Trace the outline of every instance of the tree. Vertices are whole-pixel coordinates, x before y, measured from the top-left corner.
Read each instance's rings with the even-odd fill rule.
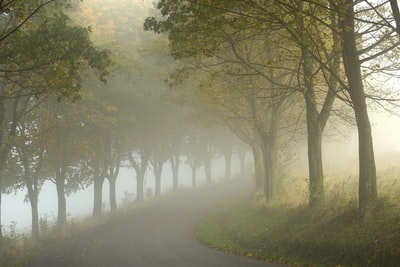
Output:
[[[373,146],[371,128],[367,108],[366,98],[362,78],[360,61],[358,56],[359,52],[357,48],[355,26],[355,18],[354,7],[355,3],[352,1],[344,1],[342,6],[337,7],[343,11],[340,25],[341,31],[343,58],[343,62],[347,78],[349,85],[347,89],[350,95],[357,123],[359,142],[359,206],[361,210],[365,211],[365,209],[375,203],[377,196],[376,171]]]
[[[17,187],[26,187],[27,191],[27,198],[31,206],[32,224],[32,237],[37,240],[39,236],[39,222],[38,199],[41,187],[47,177],[46,158],[47,156],[45,147],[46,143],[46,130],[47,125],[46,121],[41,121],[40,114],[36,108],[35,112],[31,112],[29,116],[25,116],[24,120],[18,123],[18,127],[17,134],[14,139],[14,146],[11,152],[11,160],[15,162],[17,168],[13,171],[19,175],[19,181],[15,181]],[[36,100],[27,98],[27,101],[32,102],[30,105],[35,104]]]
[[[191,169],[192,177],[192,187],[196,187],[197,183],[197,170],[201,165],[201,163],[200,152],[202,148],[202,144],[200,142],[200,130],[197,125],[193,125],[189,130],[182,144],[182,153],[186,158],[186,159],[185,163],[189,165]]]
[[[330,18],[323,6],[310,2],[273,1],[268,3],[263,3],[256,1],[239,1],[228,2],[222,1],[203,1],[179,3],[175,1],[160,1],[157,7],[166,19],[160,20],[150,16],[145,22],[145,28],[158,32],[168,32],[171,43],[172,52],[177,58],[202,55],[209,56],[217,56],[224,47],[224,42],[231,44],[236,55],[238,51],[231,40],[235,38],[235,34],[258,28],[265,30],[270,29],[268,37],[263,36],[266,49],[277,40],[285,42],[281,48],[287,51],[292,50],[293,55],[299,54],[298,58],[288,64],[294,64],[289,69],[295,70],[297,63],[301,66],[299,73],[302,81],[296,85],[288,83],[288,87],[297,88],[303,95],[306,103],[309,151],[310,193],[310,205],[313,206],[323,201],[323,178],[321,148],[322,131],[329,116],[332,105],[335,98],[338,60],[336,47],[338,47],[337,29],[326,27],[330,23],[326,18]],[[275,155],[269,153],[274,150],[271,142],[275,133],[264,131],[262,127],[257,127],[264,143],[264,164],[272,166]],[[330,82],[327,90],[318,92],[325,94],[324,98],[316,94],[316,84],[317,76],[325,78],[326,82]],[[238,56],[239,60],[252,70],[258,70],[255,66]],[[333,38],[325,35],[318,37],[324,29],[331,30]],[[266,178],[266,191],[271,190],[272,186],[270,178]],[[263,77],[274,86],[274,77]],[[258,76],[262,76],[266,72],[257,71]],[[266,173],[266,177],[273,177],[273,173]],[[322,107],[318,109],[319,101],[323,102]],[[282,71],[282,62],[277,62]],[[253,46],[248,46],[246,50],[251,50]],[[273,168],[265,167],[267,172]],[[270,37],[276,35],[276,39]],[[316,18],[320,15],[322,19]]]

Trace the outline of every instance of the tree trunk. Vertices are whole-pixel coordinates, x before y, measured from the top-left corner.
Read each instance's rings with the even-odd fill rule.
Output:
[[[399,7],[397,1],[398,0],[389,0],[391,7],[395,23],[396,23],[396,30],[398,35],[400,35],[400,12]]]
[[[302,48],[302,64],[304,79],[303,77],[304,85],[304,91],[303,95],[305,99],[306,107],[306,111],[308,151],[309,177],[309,204],[311,208],[320,204],[324,201],[324,182],[321,145],[322,135],[322,131],[321,126],[318,120],[318,111],[314,87],[313,76],[314,69],[313,64],[313,60],[309,52],[306,48]]]
[[[262,149],[258,146],[253,146],[253,152],[255,172],[254,174],[255,182],[255,191],[256,195],[264,195],[264,188],[265,190],[264,183],[264,173],[265,175],[263,157],[262,152],[263,154]]]
[[[161,163],[157,163],[154,169],[155,169],[155,196],[160,196],[161,194],[161,179],[163,164]]]
[[[2,248],[1,250],[4,240],[1,215],[1,207],[2,189],[2,184],[4,177],[3,172],[5,159],[5,155],[4,142],[5,129],[4,124],[5,116],[5,112],[4,97],[0,96],[0,146],[1,150],[3,150],[0,154],[0,255],[1,257]],[[0,88],[2,95],[5,88],[4,84],[3,83],[0,87]]]
[[[173,190],[177,190],[179,186],[179,182],[178,178],[179,174],[179,156],[177,155],[173,155],[170,159],[171,167],[173,178]]]
[[[307,136],[308,154],[309,180],[309,206],[314,207],[320,205],[324,200],[324,178],[323,174],[322,151],[321,143],[322,141],[322,129],[320,124],[318,120],[318,112],[317,108],[316,99],[312,82],[308,82],[312,84],[306,85],[307,90],[304,94],[306,105]],[[311,73],[306,74],[311,76]]]
[[[32,184],[28,183],[26,183],[29,201],[30,202],[31,210],[32,234],[32,238],[36,241],[39,237],[39,222],[38,203],[38,193],[33,189]]]
[[[116,191],[116,183],[117,177],[115,176],[111,176],[108,178],[109,184],[109,192],[110,208],[111,212],[116,212],[117,208]]]
[[[96,175],[94,178],[93,185],[94,193],[93,212],[92,216],[96,218],[101,216],[102,210],[102,190],[104,181],[104,177]]]
[[[133,157],[131,153],[127,153],[128,159],[134,168],[136,172],[136,183],[137,181],[136,191],[137,195],[136,196],[136,201],[141,203],[144,199],[144,187],[143,189],[144,183],[144,179],[149,160],[150,157],[149,157],[148,153],[142,152],[141,156],[140,163],[136,162]]]
[[[38,201],[37,196],[32,199],[30,199],[31,210],[32,214],[32,236],[34,240],[37,240],[39,237],[39,220],[38,205]]]
[[[225,161],[225,179],[231,179],[231,168],[232,156],[233,152],[231,148],[230,150],[225,151],[224,155]]]
[[[262,156],[264,169],[264,173],[263,177],[264,183],[263,182],[264,188],[264,192],[265,198],[268,202],[272,199],[273,195],[273,176],[275,167],[273,162],[272,155],[273,151],[271,151],[271,147],[268,145],[268,141],[264,140],[263,142],[262,151]]]
[[[211,184],[212,180],[211,167],[211,160],[212,159],[209,158],[205,159],[204,164],[206,179],[206,184]]]
[[[357,124],[359,143],[359,209],[363,212],[377,201],[377,191],[376,170],[371,127],[367,110],[366,98],[362,81],[361,68],[356,43],[356,38],[354,28],[354,5],[352,0],[345,0],[346,9],[345,16],[342,20],[342,45],[344,66],[349,85],[349,92],[352,102]]]
[[[109,172],[107,178],[109,181],[109,194],[110,208],[111,212],[116,212],[117,208],[116,191],[116,181],[118,177],[120,168],[120,162],[121,162],[120,158],[121,154],[119,152],[114,162],[114,166],[109,166]]]
[[[59,226],[64,226],[67,222],[66,207],[65,188],[65,179],[63,175],[56,175],[56,185],[57,192],[58,206],[58,213],[57,222]]]
[[[1,254],[2,249],[1,249],[3,242],[3,237],[4,239],[3,235],[2,226],[1,211],[1,207],[2,193],[2,189],[0,185],[0,256]]]
[[[246,150],[242,149],[240,149],[240,151],[238,153],[240,164],[240,174],[241,178],[244,178],[245,174],[245,168],[246,154]]]
[[[196,187],[197,179],[197,169],[195,165],[193,164],[191,168],[192,174],[192,187],[194,188]]]
[[[137,178],[137,194],[136,201],[139,202],[143,202],[144,198],[144,171],[142,171],[138,173]]]
[[[315,112],[307,108],[307,125],[308,147],[308,154],[309,176],[309,206],[314,207],[320,205],[324,200],[324,178],[323,174],[322,153],[322,149],[321,145],[322,139],[322,131],[318,122],[316,119]]]

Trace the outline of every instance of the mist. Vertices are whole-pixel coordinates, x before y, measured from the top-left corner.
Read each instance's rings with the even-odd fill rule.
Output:
[[[287,229],[297,221],[315,227],[308,219],[319,216],[339,226],[352,213],[359,217],[347,219],[367,228],[382,212],[396,217],[400,146],[400,110],[398,105],[399,59],[399,26],[392,0],[370,11],[367,0],[336,7],[312,3],[260,3],[211,1],[90,0],[62,4],[56,1],[33,3],[31,9],[12,3],[0,4],[0,26],[2,30],[0,57],[5,60],[0,74],[0,255],[4,243],[29,237],[33,244],[46,243],[53,228],[62,236],[63,230],[89,222],[96,224],[92,240],[103,240],[95,245],[107,251],[120,244],[136,248],[135,257],[157,254],[168,263],[179,261],[182,266],[195,259],[198,265],[207,264],[200,256],[208,253],[197,246],[196,238],[211,247],[252,258],[269,259],[264,247],[274,250],[274,244],[268,242],[268,227],[250,223],[263,220],[278,232],[265,214],[274,214]],[[273,262],[277,263],[302,245],[302,236],[295,240],[283,232],[274,237],[279,244],[291,241],[287,251],[278,251]],[[305,233],[312,240],[303,247],[319,247],[328,254],[331,243]],[[105,260],[94,247],[81,262],[100,262]],[[178,225],[190,233],[165,251],[166,243],[180,233]],[[32,266],[51,264],[45,253],[32,260]],[[65,255],[67,265],[76,266],[82,257]],[[77,256],[91,246],[90,240],[82,238],[85,247],[72,249]],[[53,255],[77,244],[67,240]],[[188,243],[187,255],[171,256]],[[120,248],[121,258],[133,260],[126,248]],[[241,245],[254,243],[258,250],[229,244],[237,242]],[[332,247],[347,250],[339,245],[343,240],[334,240]],[[265,266],[254,259],[248,266]],[[118,227],[131,235],[128,242]],[[165,221],[171,232],[162,229],[161,221]],[[241,227],[250,233],[236,236]],[[353,264],[353,255],[341,257]],[[340,260],[332,256],[334,264],[341,267]],[[221,201],[230,195],[232,204]],[[377,261],[380,251],[373,247]],[[130,232],[130,223],[139,226]],[[102,227],[110,227],[109,237]],[[307,260],[300,255],[300,262],[308,264]],[[242,214],[248,221],[239,222]],[[215,264],[219,256],[209,260]],[[359,218],[372,219],[364,223]],[[226,262],[236,262],[227,256]],[[372,241],[366,239],[367,248]]]

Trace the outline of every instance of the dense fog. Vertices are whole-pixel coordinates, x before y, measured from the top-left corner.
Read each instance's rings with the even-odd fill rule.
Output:
[[[92,217],[99,218],[105,214],[116,214],[120,209],[194,187],[202,187],[236,179],[249,181],[255,205],[266,207],[277,202],[289,206],[303,205],[317,207],[332,197],[353,199],[363,214],[381,198],[386,196],[395,202],[400,156],[400,110],[398,106],[399,58],[399,31],[389,1],[371,9],[368,0],[353,5],[357,13],[345,13],[337,6],[327,7],[304,1],[282,5],[252,1],[251,8],[245,9],[246,1],[220,1],[161,1],[156,3],[152,0],[76,0],[67,5],[53,1],[24,6],[0,3],[0,26],[4,28],[0,40],[0,59],[4,62],[0,71],[0,146],[1,238],[16,232],[39,237],[44,225],[65,225]]]

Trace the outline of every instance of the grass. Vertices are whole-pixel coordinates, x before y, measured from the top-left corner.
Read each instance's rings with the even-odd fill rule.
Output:
[[[10,225],[8,230],[6,231],[3,243],[0,248],[0,267],[20,267],[27,266],[28,262],[36,255],[50,246],[62,240],[89,229],[133,213],[138,210],[145,208],[155,203],[161,199],[168,197],[164,196],[160,198],[156,198],[140,203],[125,202],[119,209],[117,213],[105,212],[102,217],[96,218],[88,217],[79,221],[70,218],[67,224],[61,228],[49,222],[47,217],[43,219],[39,222],[40,228],[40,237],[34,241],[29,233],[19,233],[16,229],[16,223]],[[55,219],[50,218],[51,221],[55,221]]]
[[[382,267],[400,266],[400,214],[399,195],[400,189],[396,182],[389,179],[391,173],[400,173],[397,167],[380,172],[382,177],[380,185],[381,196],[375,208],[364,215],[360,214],[357,208],[357,200],[350,197],[356,183],[346,175],[346,184],[335,176],[327,187],[326,202],[318,208],[310,209],[307,205],[303,194],[281,195],[279,199],[266,205],[256,201],[250,192],[245,193],[227,200],[204,218],[196,227],[196,234],[199,240],[210,247],[231,253],[257,258],[271,262],[288,264],[292,266],[326,267],[330,266],[369,267],[367,266]],[[290,184],[301,191],[305,186],[291,180]]]
[[[38,253],[55,243],[80,232],[105,222],[106,221],[112,218],[109,216],[105,216],[100,220],[96,220],[88,219],[78,222],[74,220],[70,220],[66,225],[61,228],[54,225],[49,225],[47,219],[40,221],[40,236],[37,240],[33,240],[30,233],[18,233],[16,230],[16,224],[11,225],[6,233],[2,244],[0,248],[0,266],[9,267],[19,267],[26,266],[31,258]]]

